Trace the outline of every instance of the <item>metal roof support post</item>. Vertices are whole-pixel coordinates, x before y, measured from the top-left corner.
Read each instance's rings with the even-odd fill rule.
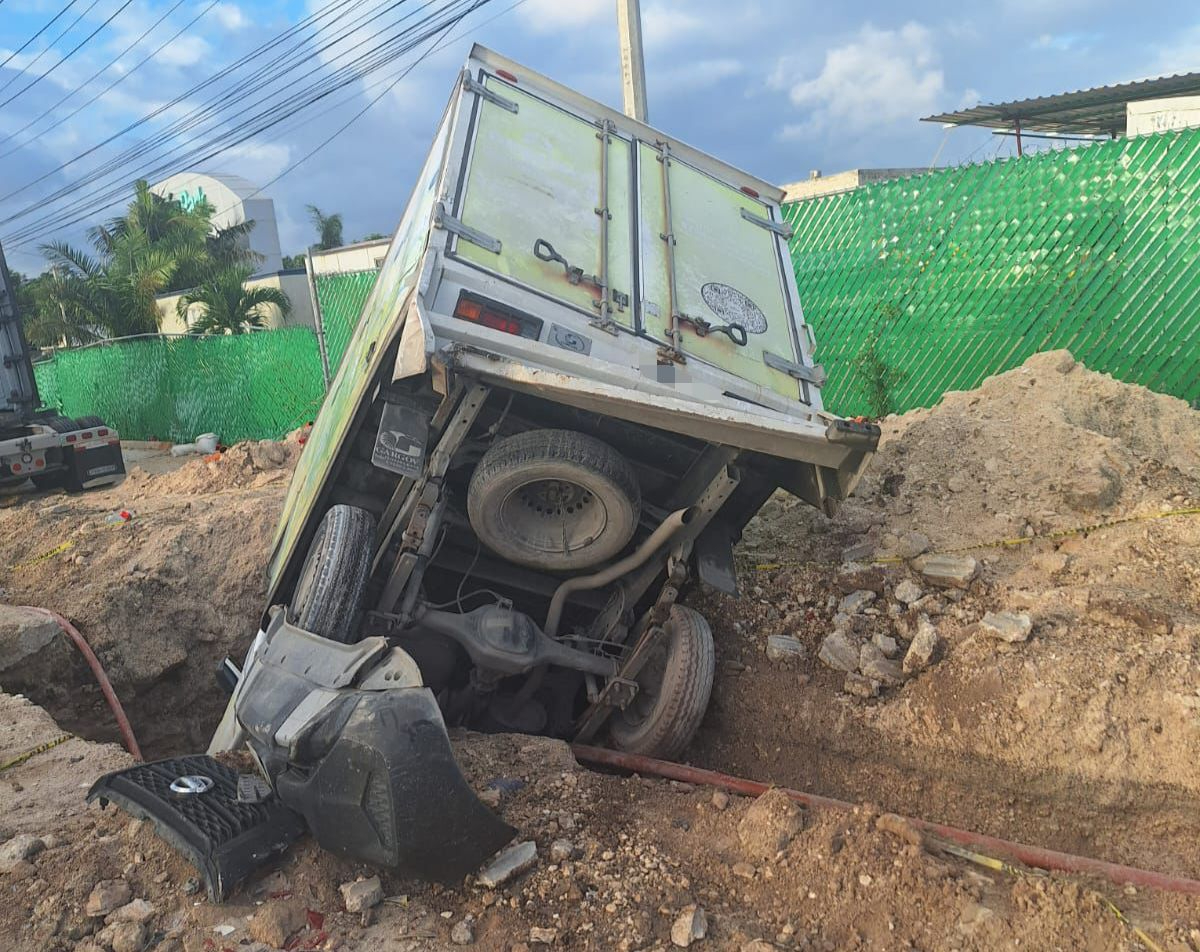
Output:
[[[1015,133],[1017,157],[1023,157],[1023,150],[1020,118],[1018,117],[1014,119],[1014,127]]]
[[[314,317],[314,327],[319,349],[325,392],[328,392],[331,382],[331,373],[321,311],[318,297],[315,286],[315,278],[311,248],[306,253],[306,274],[311,305]]]

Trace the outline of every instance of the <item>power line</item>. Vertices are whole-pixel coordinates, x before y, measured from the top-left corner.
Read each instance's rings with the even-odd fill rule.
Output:
[[[319,82],[256,114],[226,132],[225,135],[237,134],[240,129],[255,121],[261,124],[256,132],[274,125],[304,106],[323,98],[330,93],[365,74],[368,70],[364,68],[355,69],[349,66],[344,66],[335,71],[333,75]],[[4,220],[1,224],[7,223],[36,211],[42,210],[48,201],[60,199],[113,172],[121,167],[153,150],[153,145],[147,148],[147,141],[156,145],[165,133],[161,133],[153,140],[146,140],[89,173],[79,182],[62,188],[49,196],[41,198],[34,204]],[[397,36],[392,37],[367,52],[372,58],[369,64],[371,70],[390,60],[395,51],[390,48],[411,34],[415,28],[409,28]],[[211,110],[211,104],[203,109],[192,113],[168,127],[167,132],[180,131],[196,124],[197,116]],[[32,228],[37,228],[46,224],[57,225],[64,222],[64,212],[60,212],[53,216],[49,216],[41,222],[23,228],[19,233],[22,238]],[[268,122],[265,126],[261,125],[263,118],[282,108],[287,109],[280,118]],[[319,48],[320,52],[337,45],[351,32],[347,31],[330,42]],[[230,103],[230,93],[223,90],[214,102],[224,103],[224,108],[237,103]],[[389,26],[394,27],[404,20],[409,19],[422,9],[430,8],[435,4],[430,0],[420,8]],[[350,51],[357,49],[387,31],[382,30],[355,44]],[[457,0],[436,12],[443,13],[464,2],[464,0]],[[305,76],[321,72],[324,67],[318,66],[308,72]],[[238,115],[246,114],[254,106],[242,110]],[[295,63],[296,57],[286,56],[287,61]],[[400,5],[405,0],[400,0],[387,9]],[[69,216],[75,209],[66,209],[65,215]],[[123,182],[117,189],[122,190],[128,186]],[[424,21],[419,21],[418,26],[432,18],[427,16]],[[379,17],[377,12],[371,19]],[[196,155],[194,151],[188,157]],[[244,137],[237,142],[244,141]]]
[[[142,177],[193,166],[211,159],[279,124],[300,111],[393,59],[396,54],[403,55],[491,0],[480,0],[466,6],[466,0],[455,0],[423,18],[414,26],[376,46],[359,59],[372,58],[368,69],[344,66],[334,72],[334,76],[296,94],[270,108],[261,111],[219,136],[216,140],[198,145],[174,161],[168,160],[151,170],[142,172]],[[85,220],[91,213],[114,204],[129,186],[123,182],[113,190],[82,207],[70,208],[24,227],[8,239],[11,244],[25,244],[52,230]],[[370,39],[358,42],[354,48],[364,45]]]
[[[118,63],[127,54],[138,45],[187,0],[176,0],[175,4],[170,8],[132,43],[123,50],[114,58],[74,89],[61,98],[52,106],[33,119],[20,129],[0,139],[0,143],[6,142],[18,136],[47,116],[51,114],[60,106],[85,88],[94,80]],[[137,69],[143,62],[122,74],[117,80],[103,91],[106,92]],[[190,26],[220,0],[213,0],[204,10],[187,25]],[[42,131],[39,135],[43,135],[59,125],[66,120],[61,120]],[[1,158],[23,147],[24,143],[16,146],[13,150],[0,154]],[[77,113],[80,109],[77,109],[65,118],[69,118]],[[176,33],[168,43],[181,34]],[[29,142],[35,141],[38,136],[34,136]],[[162,49],[161,45],[158,49]]]
[[[100,0],[92,0],[88,7],[77,16],[67,28],[60,33],[37,53],[31,61],[22,66],[18,72],[0,87],[1,92],[21,77],[33,66],[83,19],[97,4]]]
[[[3,69],[11,60],[22,52],[45,32],[51,26],[71,9],[78,0],[70,0],[66,7],[61,10],[49,21],[22,45],[11,53],[0,65],[0,69]]]
[[[233,71],[262,54],[275,45],[318,21],[340,4],[340,0],[332,0],[323,8],[307,16],[297,23],[239,58],[214,74],[138,119],[113,133],[106,138],[22,186],[0,197],[0,202],[6,201],[47,179],[61,172],[119,138],[147,123],[192,95],[220,80]]]
[[[58,69],[62,64],[69,60],[84,46],[103,30],[132,3],[132,0],[123,0],[120,6],[85,38],[44,72],[6,100],[0,103],[0,109],[10,103]]]

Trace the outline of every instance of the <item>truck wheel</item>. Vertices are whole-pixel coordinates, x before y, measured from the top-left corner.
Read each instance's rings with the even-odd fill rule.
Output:
[[[375,531],[375,518],[366,510],[346,505],[335,505],[326,512],[312,540],[289,606],[289,618],[302,629],[325,638],[344,643],[353,643],[359,640],[359,629],[365,592],[370,573]]]
[[[691,608],[675,604],[664,627],[666,637],[660,640],[652,656],[637,676],[638,692],[628,707],[614,716],[610,731],[615,746],[622,751],[669,759],[678,756],[690,741],[701,723],[710,699],[715,669],[715,653],[711,628],[703,615]]]
[[[74,421],[75,425],[78,429],[86,429],[102,427],[106,426],[103,420],[97,416],[85,416],[78,418]]]
[[[641,505],[640,491],[634,470],[616,450],[594,437],[573,431],[544,429],[520,433],[496,443],[484,455],[475,469],[468,491],[468,517],[480,540],[492,551],[511,562],[547,571],[569,571],[597,565],[617,554],[629,541],[637,526]]]
[[[62,415],[55,414],[38,419],[35,419],[35,423],[48,427],[57,433],[66,433],[75,431],[77,427],[74,421]]]

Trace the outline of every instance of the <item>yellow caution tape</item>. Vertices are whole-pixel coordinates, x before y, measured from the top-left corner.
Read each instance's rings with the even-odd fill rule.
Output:
[[[36,564],[68,550],[74,546],[74,540],[67,540],[57,546],[30,559],[23,562],[13,564],[9,567],[14,570],[22,569]]]
[[[1196,507],[1141,514],[1073,528],[1055,530],[1026,537],[1000,539],[994,541],[955,547],[922,554],[926,555],[948,555],[983,549],[1013,547],[1040,541],[1060,539],[1126,524],[1174,517],[1200,515],[1200,507]],[[840,563],[809,560],[784,560],[775,562],[756,564],[755,571],[768,571],[788,566],[807,565],[831,565]],[[898,564],[909,560],[898,556],[861,560],[869,564]]]
[[[14,757],[0,765],[0,773],[24,763],[37,755],[50,750],[72,739],[74,735],[68,733],[40,745]]]
[[[973,851],[932,836],[928,841],[938,849],[989,869],[1015,876],[1044,875],[1041,871],[1017,867],[1000,859]],[[1162,948],[1152,940],[1146,932],[1131,922],[1118,907],[1105,897],[1098,894],[1101,900],[1120,922],[1132,931],[1135,936],[1152,952],[1165,952]]]

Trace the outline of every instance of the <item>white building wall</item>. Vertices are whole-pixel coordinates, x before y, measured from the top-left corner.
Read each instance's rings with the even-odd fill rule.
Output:
[[[1128,103],[1126,107],[1127,123],[1126,135],[1130,137],[1155,134],[1191,128],[1200,127],[1200,96],[1184,96],[1134,102]]]

